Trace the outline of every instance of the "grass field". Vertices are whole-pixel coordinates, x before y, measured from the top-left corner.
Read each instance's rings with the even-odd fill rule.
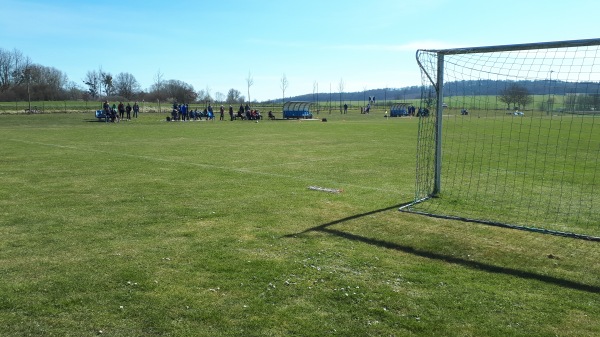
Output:
[[[526,226],[566,233],[593,236],[600,242],[600,208],[600,198],[596,192],[600,184],[597,178],[600,137],[597,118],[594,114],[585,116],[565,113],[527,112],[525,116],[516,116],[497,111],[475,111],[467,116],[456,115],[446,109],[443,119],[441,198],[434,198],[417,206],[422,211]],[[422,137],[422,142],[434,139],[435,118],[426,118],[420,127],[431,131]],[[430,188],[423,188],[422,197],[426,197],[431,192]],[[432,168],[419,170],[425,178]],[[434,163],[433,154],[427,163]]]
[[[102,108],[102,103],[97,101],[33,101],[30,103],[26,101],[20,101],[16,102],[0,102],[0,114],[28,114],[30,105],[32,113],[70,113],[91,112]],[[349,106],[349,110],[359,112],[361,106],[365,107],[369,101],[343,101],[341,105],[338,100],[313,102],[312,110],[319,110],[325,113],[340,113],[340,107],[346,102]],[[167,113],[171,111],[172,100],[161,102],[139,102],[141,112],[154,113]],[[274,112],[281,112],[283,104],[272,102],[270,103],[254,103],[251,107],[260,109],[265,112],[271,110]],[[381,101],[377,103],[377,109],[383,109],[387,106],[388,111],[391,105],[396,102],[403,102],[418,105],[418,100],[393,100]],[[191,109],[197,109],[201,110],[207,106],[205,102],[189,104]],[[130,103],[132,106],[136,100],[123,101],[124,104]],[[235,111],[239,106],[239,104],[233,104]],[[215,107],[222,103],[213,102]],[[109,103],[119,104],[118,101]]]
[[[95,121],[91,113],[18,115],[0,114],[0,275],[0,336],[596,336],[600,335],[600,250],[599,243],[399,213],[397,207],[414,199],[416,118],[384,119],[380,110],[368,115],[351,114],[322,114],[329,122],[305,121],[164,122],[165,114],[143,114],[135,121],[108,124]],[[310,186],[339,189],[340,194],[311,190]]]

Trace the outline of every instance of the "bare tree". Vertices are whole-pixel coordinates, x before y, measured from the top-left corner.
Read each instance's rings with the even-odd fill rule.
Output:
[[[100,94],[100,77],[97,71],[88,71],[86,74],[85,78],[83,79],[83,83],[88,86],[88,93],[94,98],[98,97]]]
[[[285,101],[285,92],[289,84],[286,76],[285,73],[284,73],[281,79],[280,87],[282,90],[282,103],[286,102]]]
[[[33,64],[26,67],[29,74],[28,79],[27,77],[28,92],[33,100],[57,100],[65,97],[68,78],[63,72],[55,68],[42,66],[42,65]]]
[[[12,76],[11,82],[14,86],[22,84],[24,80],[23,76],[22,76],[24,69],[30,65],[30,61],[29,57],[24,56],[20,50],[14,49],[12,53],[13,71],[12,69],[11,78]]]
[[[242,94],[238,90],[231,88],[228,92],[227,96],[226,101],[228,104],[237,103],[243,102],[243,96],[240,95]]]
[[[106,96],[111,96],[114,92],[113,76],[109,72],[105,72],[101,69],[99,70],[101,85],[104,89],[104,92]]]
[[[11,99],[42,100],[51,100],[62,99],[65,95],[65,86],[67,82],[67,76],[63,73],[55,68],[34,64],[28,56],[24,56],[19,50],[7,51],[0,47],[0,93],[8,92]]]
[[[249,70],[248,77],[246,78],[248,93],[248,100],[249,104],[251,102],[250,95],[250,88],[254,83],[254,81],[250,71]]]
[[[178,102],[185,103],[196,101],[197,97],[197,94],[194,89],[192,85],[179,80],[170,80],[165,83],[164,87],[166,92],[169,97],[174,99]]]
[[[162,96],[162,92],[164,85],[164,75],[159,69],[156,74],[154,78],[154,85],[153,83],[154,88],[153,88],[156,92],[157,94],[157,98],[160,100],[165,98]]]
[[[0,92],[3,92],[7,90],[11,87],[11,74],[13,71],[13,64],[12,59],[13,57],[12,53],[1,48],[0,49]]]
[[[8,91],[10,89],[23,83],[24,79],[23,75],[24,67],[23,61],[25,58],[19,50],[15,49],[11,52],[0,48],[0,92]],[[29,58],[27,58],[25,63],[30,64]]]
[[[76,82],[67,80],[67,82],[65,85],[65,92],[66,90],[67,99],[72,100],[74,100],[82,98],[86,101],[89,100],[89,96],[84,94],[84,92],[82,89]]]
[[[118,74],[114,80],[114,86],[118,95],[126,98],[127,99],[131,99],[136,93],[140,91],[140,86],[136,79],[131,73],[122,72]]]
[[[341,78],[338,86],[339,90],[340,104],[340,110],[341,114],[343,112],[342,101],[342,95],[344,88],[344,82],[343,78]]]
[[[211,88],[207,85],[205,90],[206,96],[204,97],[204,101],[207,102],[212,102],[213,100],[212,96],[211,95]]]
[[[532,102],[532,98],[529,93],[529,91],[525,87],[515,83],[513,83],[501,91],[498,98],[502,102],[507,104],[507,108],[510,109],[510,105],[513,104],[513,106],[520,105],[522,109],[528,104]]]
[[[197,95],[197,99],[200,101],[204,101],[206,96],[207,96],[205,90],[203,89],[201,89],[196,92]]]
[[[24,66],[21,71],[21,75],[24,80],[26,84],[27,91],[28,107],[28,111],[31,112],[31,73],[32,71],[31,62],[29,58],[27,56]]]
[[[215,101],[218,102],[224,102],[226,95],[221,92],[216,92],[215,95]]]
[[[315,81],[313,83],[313,101],[315,101],[317,106],[317,114],[319,114],[319,98],[318,87],[318,83],[319,82]]]

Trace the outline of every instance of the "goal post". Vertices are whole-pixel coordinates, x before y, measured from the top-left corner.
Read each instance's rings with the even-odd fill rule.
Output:
[[[600,90],[600,39],[579,40],[436,50],[417,50],[416,57],[422,74],[422,92],[419,110],[419,128],[417,146],[415,196],[414,201],[400,210],[435,216],[446,217],[578,237],[600,241]]]

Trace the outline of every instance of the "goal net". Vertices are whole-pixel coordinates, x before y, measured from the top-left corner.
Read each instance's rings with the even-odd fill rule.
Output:
[[[578,237],[600,241],[600,39],[582,40],[501,46],[417,51],[417,61],[421,69],[423,85],[420,106],[416,114],[419,118],[415,200],[401,210],[423,214]]]

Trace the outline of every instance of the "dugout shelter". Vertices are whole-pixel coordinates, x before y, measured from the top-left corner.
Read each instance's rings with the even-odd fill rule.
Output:
[[[283,106],[283,118],[286,119],[292,118],[299,119],[308,119],[313,117],[311,109],[312,102],[300,101],[287,101]]]
[[[408,116],[408,108],[406,103],[394,103],[391,107],[390,112],[390,116],[393,117],[397,117]]]

